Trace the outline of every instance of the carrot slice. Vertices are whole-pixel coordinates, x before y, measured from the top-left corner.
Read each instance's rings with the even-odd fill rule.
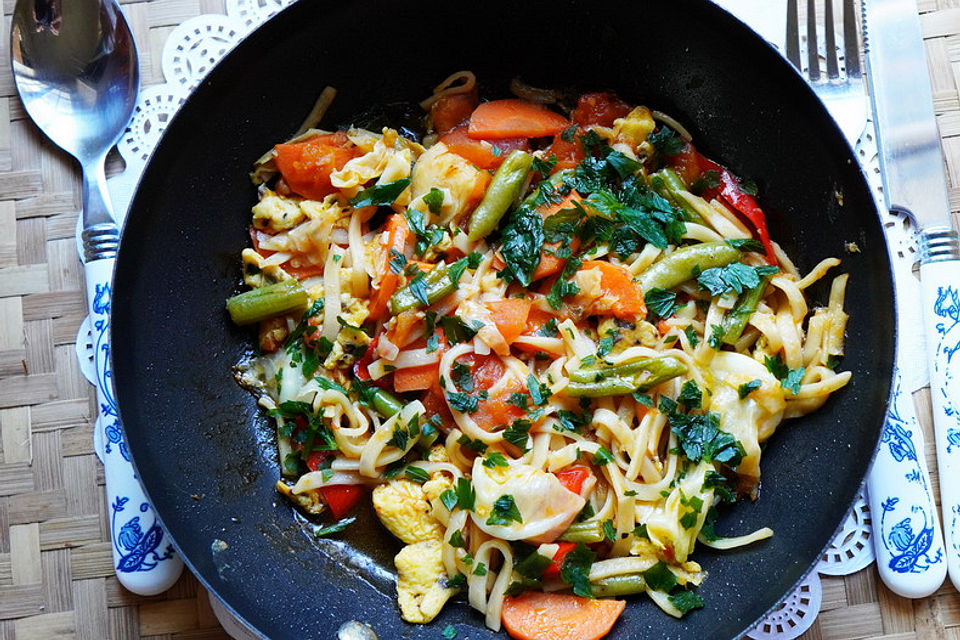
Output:
[[[507,344],[511,344],[523,332],[531,306],[530,300],[514,298],[488,302],[484,304],[490,312],[499,331]]]
[[[392,270],[389,265],[392,250],[402,254],[404,250],[410,232],[408,224],[404,215],[398,213],[393,215],[387,220],[386,229],[388,236],[384,251],[380,283],[371,298],[369,310],[371,320],[377,320],[383,317],[387,310],[387,304],[399,285],[399,275]]]
[[[566,264],[566,258],[561,258],[555,255],[555,251],[560,248],[562,243],[545,243],[541,252],[541,259],[531,278],[534,281],[560,273]],[[540,207],[536,210],[544,220],[564,209],[569,209],[573,207],[575,202],[579,202],[583,198],[575,191],[573,191],[558,203]],[[569,246],[572,252],[576,252],[580,245],[580,239],[575,237],[570,240]]]
[[[440,136],[439,141],[444,143],[450,151],[464,158],[480,169],[489,170],[495,170],[513,150],[529,150],[529,141],[523,137],[515,137],[489,141],[481,139],[476,139],[470,136],[466,124],[454,128]]]
[[[397,369],[394,373],[393,387],[395,391],[400,393],[430,389],[434,384],[439,382],[439,363],[429,363],[429,364],[413,367],[406,367],[401,369]]]
[[[294,192],[309,199],[320,200],[336,190],[332,185],[330,179],[331,173],[340,169],[352,158],[359,156],[362,152],[352,144],[344,132],[337,133],[318,135],[298,143],[279,144],[274,147],[276,165],[287,185]]]
[[[587,310],[587,315],[611,315],[623,319],[630,319],[646,313],[642,290],[639,285],[633,282],[630,274],[624,267],[604,261],[584,261],[580,270],[598,269],[601,273],[601,295],[591,302]]]
[[[434,130],[439,134],[443,134],[466,122],[479,102],[477,91],[475,90],[463,93],[445,95],[436,101],[431,107],[431,115]]]
[[[516,640],[597,640],[607,634],[625,608],[625,600],[591,599],[568,594],[529,591],[515,597],[506,597],[503,602],[502,619],[507,632]]]
[[[520,137],[533,138],[555,135],[570,126],[570,122],[562,116],[540,105],[517,99],[507,99],[481,103],[471,115],[469,127],[469,137],[476,139],[495,140]]]

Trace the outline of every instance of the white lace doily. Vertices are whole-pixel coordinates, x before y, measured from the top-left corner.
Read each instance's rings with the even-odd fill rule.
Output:
[[[164,45],[161,60],[165,83],[143,88],[133,120],[117,148],[125,163],[125,170],[107,181],[119,223],[125,217],[137,183],[150,156],[167,124],[186,99],[190,92],[217,63],[252,30],[295,0],[226,0],[226,15],[212,14],[198,16],[187,20],[172,31]],[[845,521],[842,531],[816,568],[782,604],[747,635],[754,640],[790,640],[797,637],[810,627],[819,612],[822,597],[818,572],[832,575],[847,575],[868,566],[874,559],[870,533],[869,510],[862,494]],[[213,609],[227,633],[238,640],[247,640],[258,636],[238,622],[215,598],[210,598]],[[88,341],[84,324],[77,335],[77,355],[85,376],[89,367]],[[875,151],[868,146],[859,149],[862,159],[873,158]],[[767,24],[766,35],[775,29]],[[719,0],[720,5],[732,0]]]

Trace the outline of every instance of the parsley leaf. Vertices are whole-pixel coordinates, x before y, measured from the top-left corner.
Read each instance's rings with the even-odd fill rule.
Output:
[[[503,432],[503,438],[508,442],[520,448],[526,453],[528,446],[529,432],[532,426],[531,421],[524,419],[518,419],[511,423],[509,427]]]
[[[427,205],[430,212],[435,215],[439,215],[444,201],[444,194],[440,189],[433,187],[427,194],[423,195],[423,202]]]
[[[574,594],[589,598],[593,597],[589,576],[590,570],[595,558],[595,553],[582,543],[577,543],[576,547],[567,553],[561,566],[561,576],[562,580],[573,587]]]
[[[666,318],[674,314],[677,308],[676,299],[677,295],[675,292],[661,288],[652,288],[644,294],[644,300],[649,311],[661,318]]]
[[[459,508],[465,511],[474,509],[476,497],[476,493],[469,480],[461,477],[457,481],[455,488],[446,490],[441,495],[441,502],[451,511],[455,508]]]
[[[676,594],[668,596],[668,600],[680,611],[681,615],[685,614],[694,609],[701,608],[705,605],[703,598],[693,591],[682,591]]]
[[[381,185],[375,185],[369,188],[361,190],[357,195],[350,199],[350,205],[356,208],[371,206],[391,205],[396,199],[411,182],[410,178],[404,178],[393,182]]]
[[[789,390],[795,394],[799,392],[800,386],[802,379],[805,374],[805,368],[801,366],[795,369],[789,369],[782,359],[779,353],[773,357],[766,357],[764,362],[767,369],[776,377],[780,380],[782,387]]]
[[[544,572],[552,563],[552,559],[539,553],[535,550],[513,567],[523,577],[533,580],[539,580],[542,576]]]
[[[677,399],[679,403],[685,407],[688,411],[700,408],[702,403],[702,392],[694,380],[688,380],[682,385],[680,394]]]
[[[408,466],[405,471],[405,476],[407,479],[417,483],[422,484],[426,482],[430,479],[427,471],[419,467],[413,466]]]
[[[680,152],[686,142],[674,131],[670,128],[662,125],[659,129],[653,132],[648,136],[648,140],[655,148],[658,153],[667,156],[675,155]]]
[[[543,405],[551,395],[549,386],[540,382],[533,373],[528,375],[527,384],[532,402],[536,405]]]
[[[532,207],[522,206],[513,212],[502,232],[501,254],[506,264],[501,274],[505,273],[514,278],[523,286],[530,286],[533,274],[540,262],[541,252],[544,239],[543,221],[540,215]]]
[[[593,454],[592,459],[593,464],[599,466],[605,465],[613,460],[613,454],[605,447],[601,445],[598,449],[597,452]]]
[[[457,630],[451,625],[446,625],[442,631],[442,634],[446,640],[454,640],[457,636]]]
[[[504,455],[499,452],[493,451],[488,453],[483,460],[482,465],[488,468],[503,467],[509,466],[509,465]]]
[[[551,317],[536,331],[536,335],[547,337],[557,337],[559,333],[557,322],[555,317]]]
[[[474,385],[470,367],[466,364],[456,360],[451,367],[451,372],[454,385],[459,389],[463,391],[470,392],[474,390]]]
[[[512,520],[521,524],[523,520],[512,495],[507,494],[501,496],[494,502],[492,511],[486,522],[487,525],[502,526],[508,526]]]
[[[408,285],[409,290],[416,300],[420,302],[424,306],[429,306],[428,293],[428,289],[424,274],[421,272],[415,275],[410,281]]]
[[[697,334],[692,325],[688,325],[688,326],[684,328],[684,333],[688,340],[690,344],[691,348],[695,348],[699,344],[700,340]]]
[[[648,587],[654,590],[669,593],[677,584],[676,576],[671,572],[669,568],[664,562],[660,561],[642,573],[645,581]]]
[[[439,321],[449,345],[454,345],[463,342],[469,342],[477,333],[479,327],[474,327],[467,324],[460,318],[456,316],[442,316]]]
[[[762,385],[762,381],[759,379],[755,379],[738,386],[738,395],[741,400],[745,398]]]
[[[609,541],[614,542],[616,539],[616,528],[614,525],[613,520],[608,519],[602,522],[602,529],[604,537]]]
[[[400,274],[403,270],[407,263],[406,257],[395,249],[391,248],[389,252],[390,256],[391,256],[388,264],[390,271],[395,274]]]
[[[698,275],[697,281],[715,297],[734,290],[738,295],[746,289],[750,289],[759,285],[761,280],[757,268],[746,265],[740,262],[735,262],[726,266],[706,269]]]
[[[323,537],[344,531],[344,530],[357,519],[354,517],[349,517],[340,520],[332,524],[325,527],[315,529],[312,534],[316,537]]]
[[[677,436],[686,457],[693,462],[698,462],[702,459],[708,462],[721,462],[735,468],[746,454],[739,441],[731,434],[719,428],[719,417],[717,413],[709,412],[705,414],[690,415],[678,413],[669,413],[669,422],[671,429]]]
[[[447,400],[452,408],[458,411],[472,414],[478,410],[478,398],[462,392],[447,392],[446,395]]]

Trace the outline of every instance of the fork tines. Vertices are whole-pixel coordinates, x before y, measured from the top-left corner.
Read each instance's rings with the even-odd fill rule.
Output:
[[[801,38],[800,0],[788,0],[786,54],[787,59],[812,82],[841,79],[841,56],[847,79],[861,78],[860,51],[857,22],[857,0],[840,0],[842,4],[842,49],[837,45],[838,26],[833,6],[835,0],[802,0],[806,5],[806,39]],[[806,52],[806,67],[802,61]],[[825,65],[825,76],[821,69]]]

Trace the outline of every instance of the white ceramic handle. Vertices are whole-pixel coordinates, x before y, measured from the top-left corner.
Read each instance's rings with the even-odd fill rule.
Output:
[[[960,261],[948,260],[920,265],[922,303],[931,383],[931,396],[935,429],[940,492],[948,573],[953,584],[960,590]]]
[[[147,500],[130,460],[113,393],[109,361],[110,349],[109,339],[111,286],[114,258],[89,261],[85,265],[88,306],[96,367],[96,383],[98,414],[95,428],[102,429],[103,455],[114,565],[118,579],[129,591],[145,596],[158,594],[173,586],[182,571],[183,563],[171,544],[169,536],[159,523],[152,507]]]
[[[914,598],[926,597],[936,591],[943,583],[947,570],[944,558],[944,543],[924,454],[924,442],[911,394],[903,391],[900,370],[895,368],[892,394],[883,426],[881,445],[867,479],[868,494],[873,526],[873,538],[879,573],[885,584],[895,593],[903,597]]]

